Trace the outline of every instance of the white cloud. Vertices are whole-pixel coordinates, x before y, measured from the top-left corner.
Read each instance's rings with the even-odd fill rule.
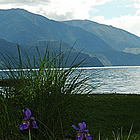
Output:
[[[49,18],[56,20],[62,20],[79,19],[88,19],[90,15],[89,16],[89,11],[94,9],[92,7],[95,5],[102,5],[108,2],[113,1],[111,0],[0,0],[0,7],[3,7],[3,9],[16,8],[23,8],[31,12],[32,12],[43,15]]]
[[[48,0],[0,0],[0,4],[22,4],[27,3],[25,4],[29,3],[27,4],[33,3],[31,4],[36,3],[45,3],[50,1]]]
[[[111,1],[112,0],[103,0],[105,1],[99,0],[91,0],[93,1],[89,0],[50,0],[48,4],[46,5],[40,5],[40,7],[38,8],[42,9],[43,14],[49,18],[57,20],[62,20],[79,19],[88,19],[90,15],[89,16],[89,11],[94,9],[93,8],[92,6],[97,5],[101,5]],[[36,11],[40,13],[40,11],[38,10]]]
[[[110,19],[105,19],[104,16],[101,16],[93,17],[92,20],[103,24],[110,25],[114,26],[115,27],[123,29],[134,34],[138,36],[140,36],[140,25],[139,27],[140,20],[140,16],[136,15],[132,16],[133,15],[126,15],[124,16],[118,17]]]
[[[132,1],[140,3],[140,0],[134,0]]]
[[[137,9],[139,9],[140,7],[140,3],[134,3],[133,6]]]

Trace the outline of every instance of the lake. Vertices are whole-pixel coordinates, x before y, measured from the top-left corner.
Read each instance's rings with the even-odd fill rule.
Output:
[[[140,94],[140,66],[113,66],[111,67],[84,67],[79,69],[83,69],[83,77],[89,76],[92,78],[87,82],[91,85],[97,88],[93,90],[93,93],[119,93],[136,94]],[[3,71],[1,70],[0,70],[1,73]],[[17,71],[16,69],[13,71]]]
[[[92,77],[89,82],[92,85],[98,87],[92,92],[95,93],[119,93],[136,94],[140,94],[140,66],[116,66],[112,67],[93,67],[83,68],[84,75]]]

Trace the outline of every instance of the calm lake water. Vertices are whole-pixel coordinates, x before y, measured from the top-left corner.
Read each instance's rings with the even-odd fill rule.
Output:
[[[140,94],[140,66],[116,66],[112,67],[106,67],[88,68],[84,69],[84,74],[88,76],[90,76],[93,78],[88,82],[91,84],[94,86],[95,86],[99,87],[97,88],[92,92],[95,93],[121,93],[136,94]]]

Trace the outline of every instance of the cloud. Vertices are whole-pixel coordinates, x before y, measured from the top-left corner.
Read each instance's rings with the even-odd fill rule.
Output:
[[[139,27],[140,19],[140,0],[131,0],[132,3],[130,4],[125,5],[126,8],[130,8],[130,7],[134,9],[132,10],[136,12],[132,15],[128,14],[118,17],[115,17],[110,19],[106,19],[104,15],[96,16],[92,17],[92,19],[90,20],[92,20],[99,23],[109,25],[111,25],[115,27],[123,29],[140,37],[140,25]]]
[[[41,2],[45,3],[43,2],[49,2],[49,0],[0,0],[0,4],[22,4],[27,3],[25,4],[29,3],[27,4],[34,3],[43,3]]]
[[[140,3],[140,0],[134,0],[132,1]]]
[[[31,12],[37,13],[47,17],[51,19],[58,20],[62,20],[79,19],[88,19],[90,15],[89,16],[89,11],[93,11],[93,6],[98,5],[103,5],[108,2],[113,1],[111,0],[0,0],[0,7],[3,7],[3,9],[16,8],[23,8]],[[7,7],[9,8],[6,8]],[[94,10],[95,12],[95,9]]]
[[[42,12],[40,12],[38,9],[37,12],[42,13],[43,12],[45,16],[49,17],[48,18],[61,21],[62,20],[80,19],[88,19],[90,15],[89,16],[89,11],[92,10],[93,10],[93,6],[96,5],[101,5],[111,1],[112,0],[103,0],[105,1],[99,0],[91,0],[93,1],[89,0],[50,0],[48,4],[47,2],[47,5],[42,5],[40,4],[39,8],[42,9]]]
[[[105,19],[105,17],[103,16],[97,16],[92,18],[92,20],[103,24],[110,25],[114,26],[115,27],[123,29],[136,35],[140,37],[140,25],[139,27],[140,20],[140,16],[136,15],[124,15],[126,16],[117,17],[110,19]]]
[[[73,3],[73,4],[78,2],[79,3],[89,3],[93,5],[102,5],[106,3],[107,2],[113,1],[111,0],[91,0],[93,1],[89,0],[75,0],[77,1],[73,0],[0,0],[0,4],[9,4],[18,3],[16,4],[21,3],[40,3],[44,2],[42,3],[48,2],[52,4],[56,3],[59,4],[57,3],[62,3],[63,2],[65,4]]]

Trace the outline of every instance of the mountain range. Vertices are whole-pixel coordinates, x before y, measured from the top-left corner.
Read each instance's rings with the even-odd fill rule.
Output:
[[[72,53],[76,54],[80,51],[82,56],[80,59],[85,57],[91,60],[86,62],[90,63],[86,66],[94,66],[92,62],[96,56],[96,66],[102,66],[102,64],[107,66],[114,65],[140,65],[140,37],[139,37],[124,30],[109,26],[97,23],[92,21],[86,20],[59,21],[51,20],[43,16],[31,13],[23,9],[10,9],[8,10],[0,10],[0,39],[1,37],[0,44],[1,49],[1,41],[6,41],[12,43],[17,43],[27,49],[32,45],[50,41],[53,44],[57,43],[61,41],[65,43],[64,47],[63,47],[65,51],[70,50],[70,46],[74,45]],[[12,46],[8,50],[12,52]],[[5,49],[8,48],[8,46],[5,46]],[[43,47],[39,46],[41,49]]]
[[[91,57],[87,54],[80,52],[75,51],[75,49],[69,46],[70,45],[66,43],[61,41],[62,42],[56,41],[39,41],[38,43],[34,43],[26,45],[20,45],[20,48],[22,60],[25,64],[27,61],[27,56],[25,55],[25,51],[30,59],[32,59],[35,55],[36,59],[39,59],[38,51],[37,51],[36,47],[39,49],[40,53],[41,56],[43,57],[45,53],[46,49],[48,49],[50,53],[49,55],[51,58],[53,53],[54,54],[57,56],[59,56],[60,52],[60,47],[61,49],[61,53],[65,55],[64,56],[63,63],[65,63],[67,58],[68,58],[67,62],[65,66],[68,67],[73,63],[73,64],[77,64],[82,61],[84,60],[85,61],[81,64],[79,65],[82,67],[95,67],[99,66],[102,67],[104,66],[101,62],[97,57]],[[2,57],[2,59],[4,54],[4,56],[7,59],[9,59],[9,56],[17,59],[19,55],[18,52],[17,43],[10,42],[5,40],[6,39],[0,39],[0,54],[3,54]],[[3,69],[3,62],[1,58],[0,61],[0,65]],[[77,58],[76,60],[74,59]],[[14,66],[13,68],[15,68]]]

